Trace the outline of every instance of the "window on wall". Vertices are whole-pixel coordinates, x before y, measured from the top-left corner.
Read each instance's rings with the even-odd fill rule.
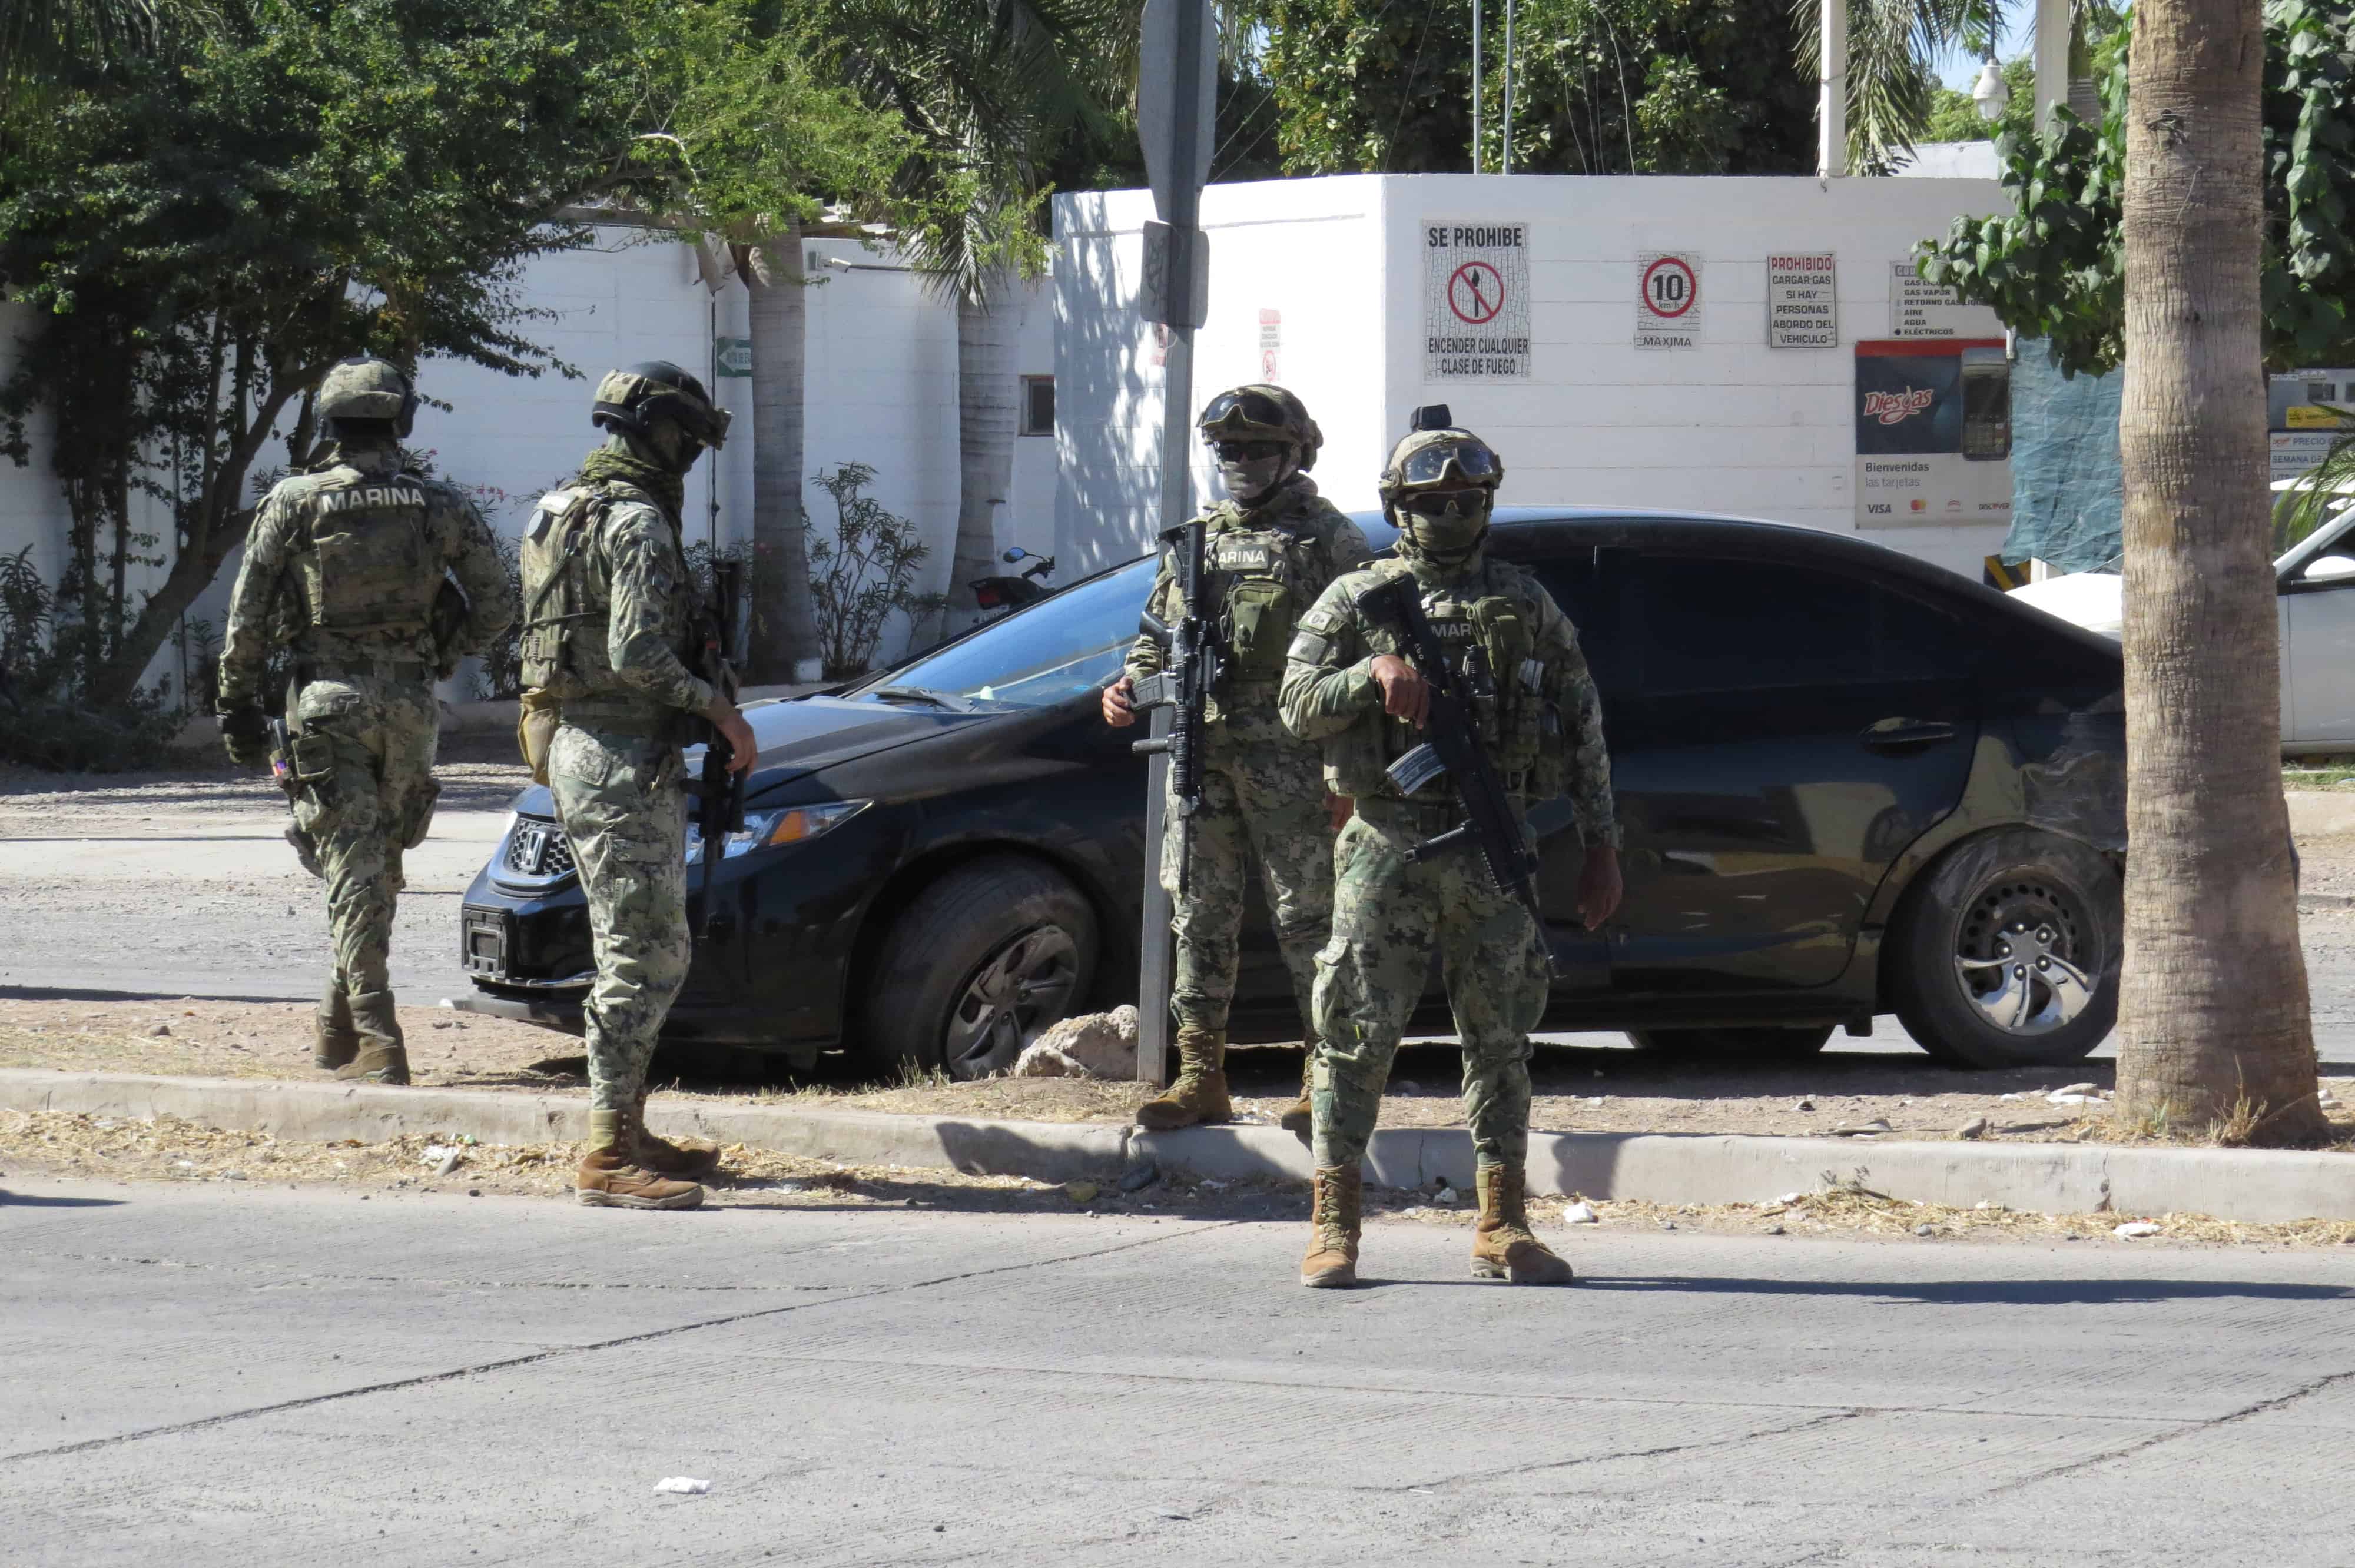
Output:
[[[1055,412],[1054,379],[1051,375],[1022,376],[1022,406],[1020,433],[1025,436],[1051,437],[1054,432]]]

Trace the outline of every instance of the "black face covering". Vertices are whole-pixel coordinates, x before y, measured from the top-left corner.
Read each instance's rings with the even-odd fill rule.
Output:
[[[1419,509],[1443,498],[1435,494],[1405,497],[1396,505],[1396,519],[1401,530],[1401,551],[1412,559],[1449,573],[1463,568],[1478,553],[1488,530],[1491,496],[1485,489],[1446,493],[1444,503],[1434,513]]]

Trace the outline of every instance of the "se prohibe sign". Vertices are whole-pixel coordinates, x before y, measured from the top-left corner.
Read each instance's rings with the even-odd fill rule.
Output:
[[[1422,226],[1425,252],[1425,381],[1517,381],[1529,378],[1528,225],[1433,220]]]

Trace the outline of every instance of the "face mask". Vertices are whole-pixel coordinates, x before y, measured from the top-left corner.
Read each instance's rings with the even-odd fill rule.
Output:
[[[1488,526],[1488,507],[1485,495],[1476,503],[1461,509],[1452,507],[1435,516],[1402,509],[1398,514],[1403,533],[1415,556],[1441,567],[1454,567],[1466,561],[1484,541]]]
[[[1222,485],[1230,496],[1247,504],[1257,501],[1280,483],[1285,476],[1287,454],[1280,450],[1273,453],[1260,457],[1220,461],[1219,471]]]
[[[676,421],[666,418],[657,418],[653,422],[648,442],[664,466],[676,473],[683,475],[692,469],[704,449],[702,444],[687,435]]]

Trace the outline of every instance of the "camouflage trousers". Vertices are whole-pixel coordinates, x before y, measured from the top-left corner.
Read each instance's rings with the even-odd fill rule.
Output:
[[[440,789],[432,776],[438,747],[438,710],[431,690],[420,684],[355,677],[309,682],[302,686],[293,706],[293,765],[301,788],[292,806],[297,827],[311,838],[325,874],[335,967],[334,985],[347,997],[389,991],[389,954],[404,851],[424,840]]]
[[[547,769],[558,818],[570,842],[588,906],[597,977],[584,1008],[592,1109],[625,1109],[642,1087],[666,1017],[687,974],[692,947],[687,922],[683,768],[677,745],[566,723],[558,727]]]
[[[1316,951],[1326,939],[1332,912],[1332,833],[1326,810],[1320,768],[1313,755],[1261,746],[1238,746],[1215,732],[1205,768],[1201,805],[1180,832],[1177,799],[1167,797],[1160,883],[1172,898],[1175,944],[1171,1010],[1178,1024],[1221,1033],[1226,1028],[1237,982],[1240,933],[1247,881],[1256,860],[1280,952],[1293,982],[1305,1031],[1309,1031]],[[1188,893],[1178,895],[1181,842],[1190,858]]]
[[[1360,801],[1359,812],[1343,828],[1336,850],[1336,905],[1331,938],[1318,957],[1315,1003],[1320,1037],[1311,1097],[1316,1161],[1319,1167],[1354,1167],[1364,1158],[1397,1047],[1426,984],[1435,939],[1464,1056],[1463,1107],[1479,1164],[1520,1167],[1526,1160],[1530,1105],[1529,1032],[1542,1019],[1549,981],[1529,917],[1518,902],[1496,890],[1477,853],[1455,852],[1410,865],[1404,853],[1424,835],[1403,823],[1401,808]]]

